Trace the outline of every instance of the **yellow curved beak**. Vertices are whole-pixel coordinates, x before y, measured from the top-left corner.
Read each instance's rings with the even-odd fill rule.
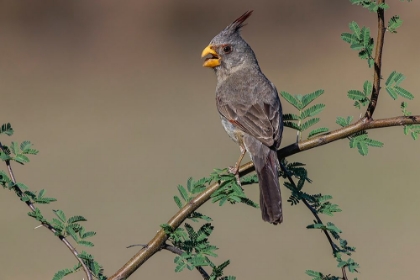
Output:
[[[211,57],[206,58],[204,63],[203,66],[204,67],[209,67],[213,68],[220,65],[221,61],[221,59],[214,49],[214,46],[210,45],[203,50],[203,51],[201,55],[202,58],[208,55],[211,55]]]

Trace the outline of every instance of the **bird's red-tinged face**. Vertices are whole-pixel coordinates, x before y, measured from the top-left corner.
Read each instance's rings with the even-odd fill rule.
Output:
[[[206,57],[205,61],[203,65],[204,67],[208,67],[212,68],[216,67],[220,65],[223,57],[226,55],[230,54],[232,51],[232,46],[229,44],[216,45],[210,44],[203,51],[201,57]]]

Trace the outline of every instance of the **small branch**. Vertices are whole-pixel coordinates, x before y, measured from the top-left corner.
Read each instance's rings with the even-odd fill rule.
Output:
[[[374,112],[377,105],[380,89],[381,72],[382,64],[382,57],[384,41],[384,36],[386,31],[384,19],[384,9],[378,9],[377,13],[378,21],[378,26],[376,47],[375,51],[374,66],[374,79],[372,92],[369,104],[365,114],[365,118],[370,119],[372,118]],[[386,0],[378,0],[378,4],[384,4]]]
[[[162,249],[167,250],[173,253],[181,256],[184,252],[185,251],[183,251],[177,247],[164,243],[161,248]],[[196,268],[203,278],[204,280],[208,280],[210,277],[206,271],[200,266],[196,266],[195,268]],[[136,244],[132,245],[126,247],[128,248],[135,247],[135,246],[139,246],[143,247],[143,248],[147,246],[147,244]]]
[[[92,280],[92,277],[90,272],[88,268],[83,261],[79,256],[79,254],[77,251],[67,239],[63,236],[59,235],[58,237],[66,246],[72,253],[77,260],[81,265],[87,277],[87,280]],[[16,180],[9,160],[5,160],[6,163],[9,175],[11,179],[14,184],[14,188],[16,192],[17,192],[19,196],[22,196],[23,194],[22,190],[16,185]],[[49,230],[50,230],[55,236],[57,231],[49,224],[46,223],[42,223],[42,227],[43,226]],[[27,206],[33,211],[36,211],[36,207],[29,201],[26,201]],[[1,142],[0,143],[0,149],[4,152],[5,152],[4,148]]]
[[[420,124],[420,116],[401,116],[392,118],[377,120],[368,120],[364,118],[353,124],[314,138],[287,146],[278,151],[279,159],[335,141],[349,136],[360,131],[384,127],[408,125],[413,124]],[[144,263],[157,252],[166,241],[167,237],[163,229],[160,229],[155,236],[147,245],[138,252],[122,267],[112,276],[107,280],[121,280],[126,279],[132,274]],[[213,183],[206,188],[206,190],[199,194],[186,205],[177,212],[167,223],[174,229],[178,228],[187,217],[207,201],[211,196],[219,187],[219,183]],[[252,162],[247,162],[239,168],[240,177],[250,173],[254,170],[254,166]]]
[[[343,266],[342,268],[342,272],[343,278],[341,279],[345,280],[348,280],[346,273],[345,267],[347,266]]]
[[[302,198],[301,199],[305,205],[311,212],[314,216],[317,221],[317,223],[323,224],[323,223],[316,211],[308,202],[306,199]],[[282,170],[286,175],[289,181],[295,189],[295,190],[299,190],[298,189],[289,171],[284,165],[281,161],[280,164]],[[339,251],[337,248],[337,246],[332,239],[331,236],[327,230],[322,230],[326,236],[330,245],[332,249],[333,254],[334,254]]]
[[[415,124],[420,124],[420,115],[415,116],[402,116],[384,119],[376,120],[370,120],[365,117],[353,124],[307,140],[292,144],[283,148],[278,151],[278,155],[279,159],[284,158],[297,153],[317,147],[348,137],[360,131],[394,126],[399,126]]]

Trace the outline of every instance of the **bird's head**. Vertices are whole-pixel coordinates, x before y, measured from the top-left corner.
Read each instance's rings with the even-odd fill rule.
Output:
[[[254,53],[250,47],[240,35],[240,31],[243,26],[246,19],[251,15],[253,11],[248,11],[234,21],[212,39],[209,45],[202,51],[202,57],[206,57],[203,66],[213,68],[217,73],[219,69],[224,72],[228,71],[229,72],[234,70],[234,69],[243,65],[249,65],[258,66]]]

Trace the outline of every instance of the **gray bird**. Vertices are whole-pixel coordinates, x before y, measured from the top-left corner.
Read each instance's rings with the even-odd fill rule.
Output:
[[[203,66],[213,68],[217,77],[216,94],[216,104],[221,118],[222,124],[229,136],[240,146],[241,154],[238,161],[230,171],[238,176],[239,165],[247,150],[254,164],[259,181],[260,191],[260,204],[263,220],[273,224],[281,223],[283,219],[280,188],[278,176],[279,164],[277,154],[281,141],[283,128],[281,104],[274,84],[270,82],[262,72],[253,51],[240,35],[241,28],[245,25],[244,21],[253,13],[248,11],[229,25],[211,40],[210,44],[203,50],[202,57],[206,57]]]

